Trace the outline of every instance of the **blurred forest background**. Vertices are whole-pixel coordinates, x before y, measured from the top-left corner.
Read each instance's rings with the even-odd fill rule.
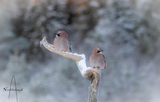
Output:
[[[23,88],[23,92],[18,92],[18,96],[19,102],[48,102],[46,101],[55,102],[87,102],[88,96],[88,88],[91,83],[87,80],[83,79],[78,70],[75,62],[71,60],[52,53],[45,49],[44,47],[40,48],[39,43],[42,38],[46,36],[49,43],[52,43],[55,36],[55,32],[59,29],[65,29],[69,35],[69,39],[72,44],[73,51],[80,54],[83,53],[87,56],[87,65],[90,66],[89,61],[89,57],[91,54],[94,47],[98,45],[104,50],[104,54],[108,63],[107,68],[103,70],[100,85],[98,102],[160,102],[160,25],[160,0],[0,0],[0,89],[1,87],[0,96],[0,102],[16,102],[15,92],[11,92],[11,96],[8,100],[8,92],[3,91],[3,87],[9,87],[11,78],[15,74],[17,84],[17,88]]]

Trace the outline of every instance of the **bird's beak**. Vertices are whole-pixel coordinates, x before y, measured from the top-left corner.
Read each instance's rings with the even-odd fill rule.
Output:
[[[103,54],[103,50],[101,50],[100,53]]]

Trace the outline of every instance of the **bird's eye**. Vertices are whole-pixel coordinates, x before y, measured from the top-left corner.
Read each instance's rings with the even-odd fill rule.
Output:
[[[100,53],[99,49],[98,51],[97,49],[97,53]]]
[[[97,53],[100,53],[100,49],[98,47],[97,49]]]
[[[57,33],[57,36],[60,36],[61,33]]]

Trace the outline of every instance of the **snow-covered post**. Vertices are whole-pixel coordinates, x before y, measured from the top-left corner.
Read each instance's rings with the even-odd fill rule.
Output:
[[[60,51],[55,49],[54,46],[54,45],[48,43],[46,39],[46,38],[45,36],[42,40],[41,42],[40,40],[40,46],[42,46],[42,45],[48,50],[52,52],[60,55],[67,58],[71,59],[75,61],[80,72],[83,78],[84,77],[85,79],[89,79],[91,82],[91,84],[89,88],[89,102],[97,102],[97,95],[99,83],[101,74],[101,70],[99,69],[92,69],[91,67],[87,67],[86,64],[86,59],[84,54],[80,54],[68,52]]]

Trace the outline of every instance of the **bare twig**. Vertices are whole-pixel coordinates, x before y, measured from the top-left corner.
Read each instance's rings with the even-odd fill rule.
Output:
[[[81,54],[66,52],[58,50],[57,51],[54,47],[54,45],[48,43],[46,39],[46,38],[45,36],[42,40],[41,42],[40,40],[40,46],[42,46],[42,45],[48,50],[52,52],[60,55],[73,60],[75,61],[80,72],[82,76],[83,77],[90,80],[91,82],[91,86],[90,84],[89,91],[90,95],[89,98],[89,102],[97,102],[97,94],[100,78],[101,74],[101,70],[99,69],[92,69],[91,67],[87,67],[86,64],[86,59],[84,54]]]

